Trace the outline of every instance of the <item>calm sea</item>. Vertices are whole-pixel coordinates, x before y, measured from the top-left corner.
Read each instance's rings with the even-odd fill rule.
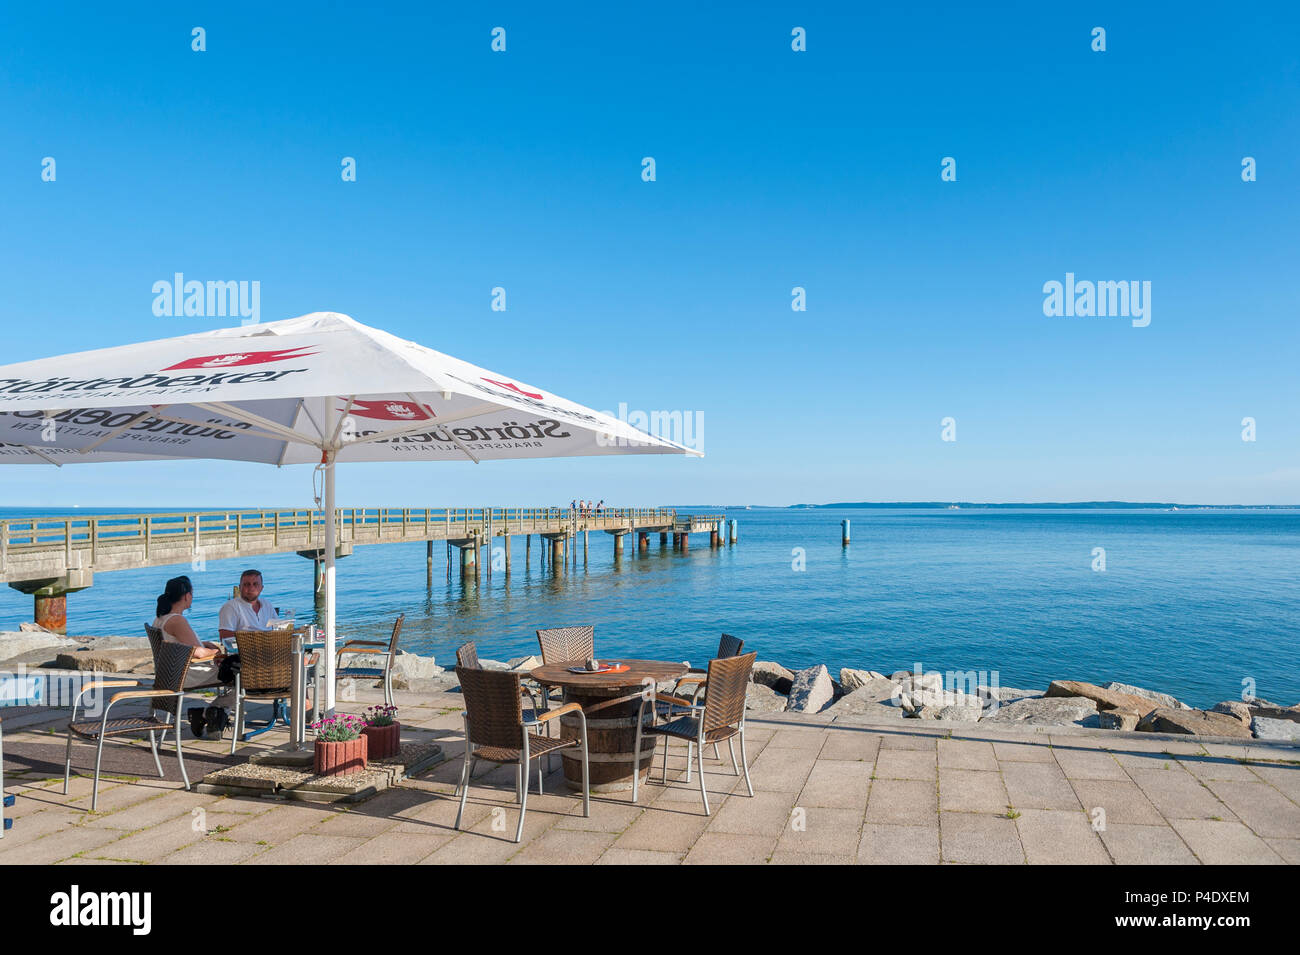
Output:
[[[364,546],[339,563],[340,634],[381,636],[399,611],[407,614],[402,646],[451,664],[457,644],[476,639],[483,657],[503,659],[535,652],[537,627],[593,623],[599,655],[706,661],[723,630],[745,639],[747,649],[793,668],[819,663],[891,671],[921,663],[926,669],[996,671],[1003,686],[1044,687],[1051,679],[1118,680],[1169,692],[1196,706],[1239,697],[1248,679],[1257,695],[1285,704],[1300,702],[1300,510],[963,510],[732,509],[741,537],[737,547],[709,550],[707,535],[695,535],[685,555],[653,542],[648,556],[638,558],[632,537],[617,565],[609,535],[592,533],[587,566],[559,573],[539,569],[537,539],[527,568],[522,538],[514,539],[511,579],[500,572],[475,584],[446,579],[445,547],[436,543],[434,586],[426,588],[423,543]],[[197,589],[191,618],[200,632],[215,631],[217,611],[242,567],[228,560],[194,573],[189,565],[101,574],[91,589],[68,597],[70,632],[81,634],[139,634],[166,577],[189,572]],[[257,558],[271,602],[309,620],[313,614],[311,563],[291,554]],[[31,619],[31,598],[0,587],[0,630]],[[840,547],[840,520],[852,520],[852,545]],[[1095,548],[1105,548],[1105,570],[1094,570]],[[30,511],[7,510],[1,516],[30,516]]]

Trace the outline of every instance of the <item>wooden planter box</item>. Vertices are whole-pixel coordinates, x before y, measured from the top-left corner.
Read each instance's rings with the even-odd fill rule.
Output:
[[[366,726],[363,730],[363,734],[368,740],[368,758],[375,759],[382,759],[397,755],[400,749],[400,722],[385,726]]]
[[[333,742],[317,740],[314,745],[314,769],[316,774],[323,776],[343,775],[364,770],[367,762],[368,748],[368,740],[364,733],[359,739],[341,742]]]

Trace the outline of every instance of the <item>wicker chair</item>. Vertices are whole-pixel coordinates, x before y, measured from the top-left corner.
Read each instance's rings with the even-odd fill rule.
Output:
[[[464,718],[466,745],[461,779],[458,788],[460,802],[455,827],[460,828],[474,765],[481,759],[499,763],[517,763],[516,794],[521,806],[515,842],[521,841],[525,818],[530,761],[565,747],[578,746],[582,755],[584,816],[590,816],[589,770],[586,720],[580,706],[574,702],[540,714],[530,720],[522,709],[520,677],[514,672],[484,670],[458,666],[456,671],[465,700]],[[539,735],[534,730],[566,713],[578,713],[581,730],[581,739],[565,739]],[[542,772],[538,766],[538,794],[542,795]]]
[[[153,690],[126,690],[114,693],[107,702],[100,720],[77,720],[77,709],[83,696],[90,691],[123,684],[113,681],[105,681],[83,688],[74,700],[68,730],[65,769],[64,794],[68,794],[72,757],[73,736],[97,743],[91,808],[92,813],[97,809],[97,793],[105,739],[148,734],[154,760],[160,778],[164,777],[158,750],[169,729],[175,729],[176,753],[185,788],[189,790],[190,784],[184,763],[179,716],[185,692],[184,684],[193,651],[192,647],[178,643],[164,642],[158,649]],[[119,702],[133,699],[149,700],[149,709],[145,715],[110,718],[110,709]]]
[[[710,814],[704,775],[703,747],[710,743],[728,742],[734,770],[738,776],[742,767],[748,793],[752,798],[753,792],[749,777],[744,737],[746,692],[756,655],[752,653],[710,661],[706,676],[708,688],[704,706],[696,706],[689,700],[656,694],[645,700],[637,727],[636,742],[633,751],[639,753],[642,734],[646,732],[664,737],[663,783],[667,783],[667,754],[669,737],[687,741],[687,783],[690,779],[692,756],[698,760],[700,790],[706,815]],[[691,713],[660,724],[643,727],[647,709],[654,714],[656,702],[666,701],[691,709]],[[740,738],[741,766],[737,765],[733,741],[736,736]],[[638,800],[639,772],[633,775],[633,803]]]
[[[281,720],[287,727],[293,726],[288,703],[293,695],[293,661],[292,642],[295,632],[288,630],[238,631],[235,636],[240,656],[240,667],[235,677],[235,709],[230,754],[234,754],[241,737],[246,741],[271,729]],[[271,702],[273,706],[271,717],[265,724],[245,733],[246,701]],[[312,708],[312,701],[305,700],[306,708]]]
[[[394,705],[392,678],[395,656],[405,615],[401,614],[396,619],[389,641],[348,640],[336,652],[335,678],[383,679],[384,699],[386,705]],[[377,650],[386,652],[385,662],[382,668],[374,667],[342,667],[343,654],[374,654]]]
[[[698,706],[701,695],[705,693],[707,682],[707,669],[691,668],[675,684],[671,695],[683,698],[686,694],[682,688],[695,687],[691,694],[692,704]],[[716,658],[728,658],[740,655],[745,641],[724,633],[720,639]],[[670,717],[676,714],[672,704],[667,704],[667,714]],[[715,742],[713,749],[713,758],[719,758],[718,748]]]
[[[483,669],[478,656],[475,641],[469,641],[456,649],[457,667],[479,670]],[[530,710],[525,710],[525,720],[531,720],[536,718],[536,713],[543,712],[545,708],[539,708],[537,704],[537,698],[533,690],[532,681],[526,679],[521,676],[520,682],[522,695],[527,696],[532,705]],[[549,702],[544,693],[542,702]]]
[[[544,664],[555,664],[567,662],[584,662],[594,656],[594,626],[576,626],[545,629],[538,629],[536,633]]]
[[[166,640],[164,633],[159,629],[149,624],[144,624],[144,629],[149,640],[153,657],[155,673],[159,664],[159,648]],[[214,689],[222,689],[226,684],[215,681],[208,683],[187,687],[188,691],[200,691]]]

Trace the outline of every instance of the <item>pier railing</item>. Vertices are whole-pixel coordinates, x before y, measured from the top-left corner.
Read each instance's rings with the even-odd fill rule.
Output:
[[[319,548],[323,545],[325,515],[318,509],[246,510],[18,518],[0,521],[0,580],[17,581],[60,575],[68,570],[111,570],[169,563],[203,556],[209,559]],[[418,540],[458,540],[520,534],[553,534],[591,530],[670,528],[678,521],[675,510],[662,508],[435,508],[339,508],[335,515],[339,545]]]

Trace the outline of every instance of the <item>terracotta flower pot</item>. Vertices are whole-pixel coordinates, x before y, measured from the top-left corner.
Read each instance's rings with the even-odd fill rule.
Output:
[[[366,769],[368,740],[364,734],[357,739],[348,741],[336,742],[317,740],[314,746],[314,764],[315,774],[324,776],[342,775],[360,771]]]
[[[400,723],[396,722],[385,726],[376,726],[368,725],[363,730],[363,734],[368,740],[368,757],[375,759],[382,759],[396,755],[400,749]]]

